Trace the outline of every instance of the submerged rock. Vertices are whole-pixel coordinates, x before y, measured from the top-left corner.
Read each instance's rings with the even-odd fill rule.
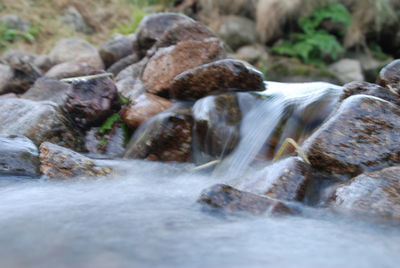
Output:
[[[10,135],[0,134],[0,176],[5,175],[26,176],[35,177],[39,175],[39,154],[38,149],[34,143],[26,137],[17,135]]]
[[[204,190],[197,202],[215,210],[228,213],[246,213],[254,215],[258,215],[266,213],[269,214],[291,214],[293,211],[283,203],[269,198],[251,193],[238,190],[230,186],[222,184],[217,184],[208,189]]]
[[[156,161],[168,161],[185,162],[190,160],[192,148],[192,129],[193,121],[189,107],[180,107],[178,106],[155,116],[138,129],[128,145],[124,157],[127,158],[137,158]]]
[[[400,59],[399,59],[392,62],[383,68],[379,74],[377,81],[378,84],[384,87],[389,88],[393,90],[399,94],[400,92]]]
[[[64,115],[59,107],[54,102],[37,102],[29,100],[12,98],[0,99],[0,133],[6,134],[21,135],[25,136],[32,140],[36,145],[40,145],[43,141],[48,141],[79,151],[83,151],[82,133],[80,133]]]
[[[66,100],[64,106],[64,108],[75,123],[83,129],[93,126],[98,126],[108,117],[115,112],[119,110],[120,106],[117,89],[113,81],[107,77],[102,78],[97,78],[74,82],[68,91]]]
[[[225,59],[206,64],[193,69],[188,70],[176,76],[173,80],[169,88],[170,96],[173,98],[187,100],[195,100],[203,97],[216,91],[220,92],[229,91],[260,91],[265,90],[264,79],[263,74],[250,67],[244,62],[237,60]]]
[[[60,81],[46,78],[39,78],[35,83],[26,93],[22,95],[22,98],[37,101],[52,101],[60,105],[64,103],[66,96],[68,90],[70,89],[71,85]]]
[[[77,177],[88,177],[86,176],[95,177],[102,177],[108,175],[112,172],[112,168],[99,160],[91,159],[76,152],[48,142],[45,142],[40,145],[40,170],[43,174],[52,179],[65,179]]]
[[[366,171],[374,171],[400,162],[400,145],[398,141],[400,138],[400,109],[395,105],[378,98],[361,95],[356,95],[350,97],[343,101],[340,107],[330,119],[322,126],[305,142],[304,149],[313,167],[326,172],[354,176]]]
[[[364,173],[356,177],[345,183],[339,185],[334,192],[330,207],[336,210],[363,216],[377,216],[382,218],[400,220],[400,166],[391,167],[375,172]]]
[[[189,69],[217,60],[227,57],[221,42],[216,39],[208,39],[205,41],[189,41],[181,42],[174,46],[158,49],[152,58],[150,58],[143,72],[142,80],[148,92],[154,94],[168,96],[168,91],[174,78],[179,74]]]

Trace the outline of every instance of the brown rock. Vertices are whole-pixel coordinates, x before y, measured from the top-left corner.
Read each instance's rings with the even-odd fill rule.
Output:
[[[238,60],[225,59],[206,64],[193,69],[188,70],[176,76],[173,80],[169,88],[170,96],[177,99],[190,100],[198,99],[207,95],[215,91],[260,91],[265,90],[263,75],[243,62]]]
[[[122,118],[126,124],[130,127],[134,129],[138,127],[143,123],[152,117],[172,107],[173,103],[166,99],[147,93],[140,96],[132,103],[126,108],[122,112]]]
[[[178,106],[155,116],[152,118],[138,129],[128,145],[124,157],[127,158],[137,158],[158,161],[168,161],[185,162],[189,160],[191,155],[192,137],[192,130],[193,120],[192,120],[190,108]]]
[[[97,78],[74,82],[68,91],[66,100],[64,106],[64,108],[75,123],[80,127],[84,129],[93,126],[98,126],[109,116],[120,109],[120,104],[117,89],[113,81],[107,77],[102,78]]]
[[[382,218],[400,220],[400,166],[390,167],[376,172],[364,173],[356,177],[345,183],[339,185],[335,191],[330,206],[336,210],[358,215],[369,216],[376,216]]]
[[[93,73],[95,70],[92,66],[86,63],[81,63],[72,61],[70,62],[66,62],[53,66],[45,75],[45,77],[53,79],[71,78],[72,77],[85,76]]]
[[[102,177],[108,175],[112,172],[112,168],[99,160],[94,160],[73,151],[48,142],[44,142],[39,146],[40,156],[40,171],[45,175],[51,179],[66,179],[78,177]]]
[[[208,189],[203,192],[198,200],[198,202],[211,208],[220,211],[228,213],[246,213],[254,215],[260,215],[265,213],[270,214],[288,214],[292,213],[291,209],[284,204],[278,201],[276,201],[267,197],[261,196],[251,193],[238,190],[230,186],[222,184],[217,184]]]
[[[400,111],[397,106],[378,98],[361,95],[355,95],[344,100],[339,108],[330,119],[315,132],[305,143],[303,147],[313,167],[331,173],[355,176],[363,172],[377,170],[400,162],[400,145],[398,141],[400,138]]]
[[[393,90],[398,93],[400,93],[400,59],[397,59],[389,64],[381,70],[377,79],[377,83],[382,86],[387,88],[391,88]]]
[[[216,39],[209,39],[203,42],[195,41],[191,41],[181,42],[174,46],[159,49],[146,65],[142,76],[142,80],[148,92],[157,95],[168,95],[168,91],[174,78],[179,74],[187,70],[201,65],[207,63],[227,57],[226,54],[220,41]]]

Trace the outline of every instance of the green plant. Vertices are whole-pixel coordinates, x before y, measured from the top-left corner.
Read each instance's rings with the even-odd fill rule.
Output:
[[[332,4],[324,8],[317,9],[308,16],[302,18],[297,22],[302,32],[293,34],[291,40],[286,40],[282,43],[273,47],[271,51],[281,54],[300,58],[305,63],[321,64],[324,57],[328,57],[333,60],[337,59],[338,55],[345,50],[338,40],[336,36],[321,28],[321,24],[326,20],[330,20],[333,22],[342,24],[347,28],[351,22],[351,16],[346,7],[341,4]]]
[[[121,127],[124,137],[124,142],[125,146],[129,141],[130,135],[131,134],[129,129],[122,119],[118,113],[114,113],[106,119],[102,125],[101,125],[97,131],[97,136],[101,137],[98,143],[98,147],[102,147],[108,143],[108,135],[110,131],[114,128],[116,124],[118,124],[117,126]]]
[[[38,26],[32,27],[27,31],[23,31],[11,28],[10,28],[5,24],[0,24],[0,47],[6,47],[10,44],[18,40],[20,40],[31,43],[35,41],[35,37],[37,36],[39,31],[39,27]]]

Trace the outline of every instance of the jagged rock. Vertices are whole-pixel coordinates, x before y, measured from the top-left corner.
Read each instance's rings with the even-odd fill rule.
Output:
[[[400,93],[400,59],[398,59],[385,66],[381,71],[377,79],[377,83],[382,86],[387,88],[391,88],[393,90],[398,93]]]
[[[364,76],[362,70],[361,64],[358,60],[350,59],[342,59],[337,62],[329,66],[329,70],[339,79],[341,83],[345,84],[354,81],[364,81]]]
[[[76,37],[72,37],[59,40],[49,54],[52,61],[56,64],[72,61],[80,63],[86,63],[96,69],[103,69],[104,65],[100,56],[96,48],[84,40]]]
[[[63,104],[65,100],[67,92],[71,86],[70,84],[51,79],[45,78],[39,78],[31,88],[25,93],[21,97],[25,99],[28,99],[36,101],[45,101],[45,100],[54,102],[59,105]]]
[[[102,44],[101,45],[99,49],[99,53],[104,63],[106,68],[110,67],[111,65],[115,63],[119,60],[128,56],[133,52],[133,45],[131,41],[126,37],[122,35],[117,35],[117,36],[113,38],[113,39]]]
[[[40,171],[45,175],[51,179],[66,179],[78,177],[102,177],[111,174],[112,170],[110,166],[99,160],[91,159],[78,153],[60,146],[48,142],[44,142],[39,146],[40,154]]]
[[[12,68],[8,65],[2,64],[0,64],[0,95],[3,94],[8,93],[8,86],[14,76],[14,72]]]
[[[75,7],[71,6],[70,6],[65,9],[61,18],[62,23],[70,26],[77,32],[83,33],[86,34],[93,34],[95,31],[92,26],[88,24],[80,13]]]
[[[233,91],[260,91],[265,90],[263,74],[250,67],[241,61],[229,59],[225,59],[202,65],[193,69],[188,70],[176,76],[170,84],[169,91],[171,97],[173,98],[187,100],[195,100],[203,97],[216,91],[220,92]]]
[[[330,205],[333,209],[347,213],[365,216],[373,216],[388,219],[400,220],[400,166],[386,168],[375,172],[364,173],[356,177],[345,183],[339,185],[334,192]]]
[[[45,77],[53,79],[71,78],[72,77],[85,76],[90,74],[94,72],[96,69],[91,66],[90,64],[83,62],[79,62],[69,61],[71,62],[66,62],[58,64],[54,66],[49,70],[46,72]]]
[[[97,78],[74,82],[67,93],[67,97],[63,107],[76,124],[83,129],[86,129],[93,126],[98,126],[109,116],[120,109],[120,103],[118,97],[118,91],[113,81],[107,77]]]
[[[227,57],[221,42],[216,39],[209,39],[201,42],[197,41],[189,41],[181,42],[174,46],[158,49],[152,58],[150,58],[143,72],[142,80],[148,92],[157,95],[167,95],[173,79],[179,74],[189,69],[217,60]]]
[[[208,189],[204,190],[198,200],[198,202],[214,210],[230,213],[246,213],[254,215],[267,214],[290,214],[294,212],[287,206],[281,202],[262,196],[251,193],[238,190],[230,186],[222,184],[217,184]]]
[[[135,129],[152,117],[172,107],[173,103],[166,99],[147,93],[141,95],[132,102],[127,107],[122,110],[121,116],[124,122],[131,128]]]
[[[221,37],[234,51],[241,47],[247,45],[253,44],[258,42],[258,35],[255,22],[254,21],[244,17],[236,16],[230,15],[232,16],[225,16],[220,18],[220,22],[216,30],[217,35]]]
[[[365,82],[351,82],[353,83],[346,84],[343,89],[343,93],[340,98],[340,101],[344,100],[350,96],[360,94],[374,96],[398,105],[400,105],[400,97],[396,94],[392,92],[388,89],[380,86],[376,84],[373,84]]]
[[[141,22],[137,30],[137,42],[139,53],[143,56],[145,55],[147,50],[149,49],[161,38],[165,31],[175,26],[177,23],[187,21],[194,21],[187,16],[174,13],[156,13],[145,16]]]
[[[0,133],[5,134],[22,135],[27,137],[33,141],[36,145],[40,145],[42,142],[47,141],[59,144],[77,151],[82,151],[83,149],[82,135],[63,114],[60,108],[54,102],[38,102],[22,99],[10,98],[12,99],[0,99]]]
[[[145,89],[143,84],[141,81],[131,77],[127,77],[127,78],[121,80],[116,83],[116,84],[119,94],[126,98],[130,101],[132,102],[145,92]]]
[[[17,135],[10,135],[0,134],[0,177],[3,175],[7,175],[26,176],[35,177],[39,175],[39,154],[38,149],[34,143],[26,137]]]
[[[191,155],[192,139],[192,130],[193,120],[192,120],[190,108],[178,106],[155,116],[139,128],[135,133],[127,147],[124,157],[127,158],[137,158],[156,161],[168,161],[185,162],[189,160]]]
[[[339,108],[328,121],[317,130],[305,143],[303,147],[313,167],[326,172],[354,176],[358,175],[363,172],[377,170],[400,162],[400,145],[398,141],[400,137],[400,111],[397,106],[378,98],[364,95],[355,95],[344,100]]]
[[[108,72],[113,73],[116,77],[117,75],[117,81],[123,79],[118,77],[119,73],[126,69],[132,65],[141,61],[138,55],[137,54],[133,54],[128,56],[127,56],[119,60],[110,66],[107,70]],[[147,63],[147,61],[144,62]]]

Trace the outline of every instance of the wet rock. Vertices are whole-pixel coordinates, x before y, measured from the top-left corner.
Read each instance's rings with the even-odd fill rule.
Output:
[[[82,134],[74,128],[70,121],[64,116],[60,108],[54,102],[38,102],[22,99],[0,99],[0,133],[5,134],[22,135],[32,140],[36,145],[40,145],[42,142],[47,141],[59,144],[77,151],[82,151],[83,149]]]
[[[119,60],[128,56],[133,52],[133,45],[131,41],[131,40],[126,37],[121,35],[117,35],[117,36],[113,38],[113,39],[102,44],[101,45],[99,49],[99,53],[104,63],[106,68],[110,67],[111,65],[115,63]]]
[[[0,64],[0,95],[3,94],[8,93],[8,86],[14,76],[14,72],[12,68],[8,65],[2,64]]]
[[[9,29],[17,30],[25,32],[29,30],[30,26],[28,22],[23,19],[19,16],[15,14],[6,14],[0,17],[0,24],[4,24]]]
[[[393,219],[400,220],[400,166],[390,167],[376,172],[364,173],[356,177],[345,183],[339,185],[335,191],[330,206],[331,207],[336,210],[355,215],[372,216],[388,219]]]
[[[192,130],[193,120],[192,120],[190,108],[178,106],[155,116],[139,128],[135,133],[127,147],[124,157],[127,158],[137,158],[156,161],[169,161],[184,162],[189,161],[191,155],[192,139]]]
[[[51,51],[49,55],[52,61],[57,64],[72,61],[79,63],[86,63],[96,69],[103,69],[104,65],[100,56],[96,48],[84,40],[76,37],[60,39],[55,46]]]
[[[136,63],[140,62],[140,59],[138,55],[137,54],[133,54],[128,56],[127,56],[119,60],[110,66],[107,70],[108,72],[112,73],[116,76],[120,74],[119,73],[130,66],[135,64]],[[117,81],[122,79],[118,77]],[[145,61],[146,63],[148,62],[146,61]]]
[[[7,175],[26,176],[35,177],[39,175],[39,154],[38,149],[34,143],[30,140],[24,136],[0,134],[0,177],[3,175]]]
[[[221,37],[228,45],[230,47],[234,50],[236,50],[241,47],[246,45],[250,45],[258,42],[258,35],[255,22],[254,21],[244,17],[236,16],[230,15],[232,16],[225,16],[220,19],[220,23],[216,30],[217,35]]]
[[[134,102],[138,97],[144,93],[145,93],[145,89],[143,83],[139,80],[132,78],[128,77],[124,79],[117,82],[116,85],[119,94],[128,99],[129,101]]]
[[[305,143],[303,147],[313,167],[330,173],[354,176],[366,171],[374,171],[400,162],[400,146],[398,142],[399,139],[400,123],[399,117],[400,111],[397,106],[378,98],[361,95],[355,95],[344,100],[339,108],[330,119],[315,132]]]
[[[58,81],[58,80],[49,79],[44,77],[45,78],[39,78],[31,88],[25,93],[21,97],[25,99],[28,99],[36,101],[45,101],[45,100],[54,102],[59,105],[63,104],[65,100],[67,92],[71,86],[70,84]]]
[[[116,122],[113,126],[111,130],[107,130],[106,133],[101,133],[100,128],[93,128],[89,130],[86,134],[85,139],[85,147],[88,152],[92,154],[99,155],[103,155],[107,156],[111,158],[117,158],[122,157],[125,151],[125,133],[126,129],[121,126],[120,122]]]
[[[341,59],[341,60],[329,66],[330,71],[339,79],[341,83],[345,84],[354,81],[362,81],[364,80],[364,76],[362,70],[361,64],[358,60],[350,59]]]
[[[45,142],[40,145],[40,171],[45,175],[51,179],[67,179],[77,177],[101,177],[109,175],[112,171],[112,168],[99,160],[94,160],[68,149],[48,142]]]
[[[254,174],[251,178],[247,178],[235,185],[239,189],[257,194],[266,195],[272,198],[287,201],[302,201],[305,196],[308,181],[310,178],[310,173],[311,171],[309,165],[303,161],[300,157],[291,157],[275,163]]]
[[[400,93],[400,59],[399,59],[392,62],[383,68],[379,74],[379,75],[377,79],[377,83],[382,86],[388,88],[390,88],[395,91],[395,92]]]
[[[260,91],[265,90],[264,79],[262,74],[241,61],[229,59],[225,59],[206,64],[193,69],[188,70],[176,76],[171,83],[169,88],[170,96],[173,98],[187,100],[195,100],[203,97],[216,91],[222,92],[231,91]]]
[[[78,10],[74,7],[70,6],[65,9],[61,18],[61,22],[66,25],[70,26],[77,32],[87,34],[93,34],[95,31],[85,20]]]
[[[146,66],[148,62],[148,58],[143,58],[143,59],[127,67],[119,72],[115,79],[117,82],[122,80],[126,78],[129,78],[140,79],[141,75],[142,75],[143,71]]]
[[[230,186],[222,184],[217,184],[206,190],[202,193],[198,201],[201,204],[205,205],[211,209],[227,213],[246,213],[254,215],[269,214],[288,214],[292,213],[291,209],[284,204],[278,201],[276,201],[267,197],[261,196],[251,193],[238,190]]]
[[[174,46],[159,49],[147,64],[143,72],[142,80],[148,92],[157,95],[167,95],[173,79],[179,74],[189,69],[217,60],[227,57],[226,54],[220,41],[216,39],[209,39],[206,41],[201,42],[197,41],[191,41],[181,42]]]
[[[172,107],[173,103],[166,99],[147,93],[141,95],[132,102],[127,107],[122,110],[122,114],[121,116],[124,122],[131,128],[135,129],[152,117]]]
[[[45,77],[53,79],[59,79],[75,77],[88,75],[94,72],[95,70],[97,70],[87,63],[70,61],[71,62],[66,62],[53,66],[45,75]]]
[[[94,126],[98,126],[109,116],[120,109],[120,102],[119,102],[117,89],[113,81],[107,77],[102,78],[88,79],[88,80],[73,82],[67,94],[67,98],[63,107],[72,119],[80,128],[85,129]]]
[[[344,86],[343,93],[340,98],[340,101],[344,100],[350,96],[360,94],[374,96],[395,104],[400,106],[400,98],[399,96],[388,89],[380,86],[376,84],[373,84],[365,82],[354,82],[347,84]]]
[[[187,21],[194,21],[187,16],[174,13],[156,13],[145,16],[141,22],[137,30],[137,42],[140,53],[143,57],[148,49],[149,49],[161,38],[165,31],[175,26],[177,23]]]

